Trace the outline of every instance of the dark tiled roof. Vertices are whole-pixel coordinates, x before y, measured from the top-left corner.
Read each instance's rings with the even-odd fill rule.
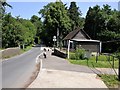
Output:
[[[87,39],[91,39],[89,36],[84,30],[77,28],[77,29],[70,32],[64,39],[65,40],[70,40],[74,38],[80,31],[83,33],[86,38]]]
[[[74,30],[69,33],[64,39],[65,40],[69,40],[73,38],[79,31],[79,29],[75,30]]]
[[[82,29],[80,30],[83,32],[87,39],[91,39],[91,37]]]

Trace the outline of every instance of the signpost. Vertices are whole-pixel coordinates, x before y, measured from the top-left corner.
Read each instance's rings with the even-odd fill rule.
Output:
[[[68,43],[68,53],[67,57],[69,60],[69,55],[70,47],[70,43],[72,43],[74,42],[69,40]]]
[[[55,51],[55,46],[56,36],[53,36],[54,45],[54,49]]]

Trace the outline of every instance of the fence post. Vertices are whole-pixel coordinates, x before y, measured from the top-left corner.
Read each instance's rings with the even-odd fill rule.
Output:
[[[114,55],[113,57],[113,70],[114,68]]]
[[[96,64],[98,60],[98,53],[97,51],[96,60]]]
[[[119,66],[118,71],[119,69],[118,74],[118,78],[120,82],[120,58],[119,60],[118,63],[119,61]]]

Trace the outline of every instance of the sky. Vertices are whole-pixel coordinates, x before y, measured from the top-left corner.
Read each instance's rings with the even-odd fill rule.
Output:
[[[119,0],[118,9],[120,12],[120,2]]]
[[[25,0],[27,1],[23,0],[25,1],[21,0],[22,1],[17,0],[15,3],[15,0],[13,1],[9,0],[8,3],[14,8],[12,9],[8,7],[7,6],[6,11],[7,13],[11,12],[11,13],[14,17],[16,16],[20,16],[21,18],[30,19],[32,15],[36,15],[40,17],[41,16],[37,13],[41,10],[39,9],[43,9],[43,6],[48,5],[46,4],[51,3],[44,0],[46,2],[35,1],[37,0],[32,1],[28,0],[30,1]],[[111,6],[111,9],[115,9],[118,10],[118,1],[116,1],[112,0],[110,3],[110,0],[105,2],[103,2],[103,0],[100,2],[98,2],[95,0],[91,2],[89,2],[90,0],[88,1],[83,1],[85,2],[81,1],[78,2],[78,0],[76,3],[79,8],[79,9],[82,13],[82,17],[85,17],[87,12],[89,8],[90,7],[94,7],[92,6],[98,5],[102,7],[104,5],[102,4],[107,4]],[[66,1],[63,1],[65,5],[66,3],[68,8],[70,6],[70,2]]]

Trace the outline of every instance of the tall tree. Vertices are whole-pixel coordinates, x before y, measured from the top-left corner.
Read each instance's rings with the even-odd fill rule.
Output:
[[[35,43],[40,43],[40,38],[42,38],[42,36],[43,24],[41,20],[38,16],[34,15],[33,15],[30,20],[34,25],[36,27],[37,31],[36,32]]]
[[[21,20],[21,24],[25,27],[25,31],[24,38],[25,36],[24,41],[23,43],[29,45],[34,43],[34,39],[36,34],[36,28],[35,27],[30,20],[22,19]]]
[[[3,44],[2,42],[3,48],[10,47],[18,46],[18,42],[21,38],[20,39],[20,34],[24,34],[19,30],[22,30],[18,28],[20,28],[20,24],[16,21],[16,19],[12,17],[10,13],[8,14],[6,14],[4,18],[4,21],[2,25],[2,40]]]
[[[5,13],[5,7],[8,6],[12,8],[12,6],[7,3],[6,0],[0,0],[0,36],[3,36],[2,35],[2,27],[1,29],[2,25],[2,23],[5,21],[3,20]],[[3,46],[1,45],[2,43],[2,38],[0,37],[0,48]]]
[[[82,27],[82,23],[83,23],[82,19],[79,17],[82,15],[80,9],[79,11],[79,7],[77,7],[76,2],[71,2],[70,6],[68,10],[68,14],[71,20],[72,25],[72,29],[74,29],[76,27]]]
[[[3,48],[13,47],[17,47],[16,46],[25,44],[28,45],[32,44],[34,42],[34,38],[36,33],[36,29],[32,23],[28,20],[23,19],[21,18],[17,18],[17,19],[13,17],[12,16],[10,13],[6,14],[4,18],[3,17],[4,21],[2,25],[2,44]]]
[[[44,42],[46,42],[46,44],[53,45],[53,41],[51,40],[53,40],[53,36],[56,36],[57,34],[57,40],[59,44],[60,47],[60,42],[61,42],[64,35],[69,31],[71,26],[69,17],[67,15],[67,11],[65,5],[60,1],[61,2],[56,2],[52,3],[54,2],[47,4],[49,5],[44,6],[44,9],[40,10],[39,13],[40,14],[41,14],[44,19],[44,20],[43,24],[44,22],[45,31],[44,31],[45,33]]]
[[[11,8],[13,7],[5,1],[7,0],[0,0],[0,14],[4,14],[5,12],[5,7],[7,6]]]
[[[103,6],[101,9],[100,6],[97,5],[92,8],[90,7],[87,13],[86,19],[85,20],[84,29],[89,35],[92,39],[98,39],[105,42],[107,41],[111,41],[118,40],[120,36],[120,32],[119,29],[120,31],[119,27],[120,29],[119,18],[119,12],[116,10],[112,10],[110,6],[108,5],[103,5]],[[113,43],[109,43],[106,45],[107,44],[103,45],[103,46],[104,49],[104,50],[108,48],[110,49],[111,47],[111,51],[113,51],[117,50],[118,46],[119,48],[118,41],[117,43],[115,42]],[[115,47],[113,50],[113,45],[116,46],[116,50]],[[108,46],[106,47],[104,47],[104,46]]]
[[[84,26],[84,29],[89,35],[92,39],[99,39],[97,35],[97,34],[103,30],[104,30],[105,26],[105,20],[103,16],[102,17],[102,12],[100,10],[100,6],[97,5],[92,8],[90,7],[87,13]]]

